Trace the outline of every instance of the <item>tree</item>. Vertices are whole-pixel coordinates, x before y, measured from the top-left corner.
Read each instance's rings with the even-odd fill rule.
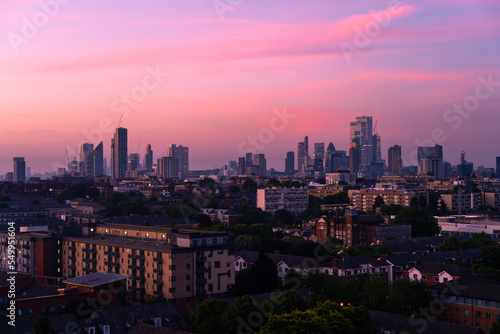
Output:
[[[242,186],[243,186],[247,191],[257,187],[257,185],[253,179],[246,179]]]
[[[195,219],[198,223],[200,227],[210,227],[212,224],[212,222],[209,216],[205,214],[200,214],[196,216]]]
[[[438,248],[439,251],[447,251],[458,250],[462,248],[463,246],[461,242],[454,236],[448,236]]]
[[[231,193],[239,193],[240,191],[240,190],[239,186],[235,184],[231,184],[228,188],[228,192]]]
[[[240,324],[238,318],[245,320],[247,320],[253,312],[258,312],[253,300],[249,295],[247,295],[240,297],[236,298],[234,304],[230,307],[228,311],[224,313],[221,319],[222,325],[226,333],[238,333],[238,327]]]
[[[500,321],[495,321],[497,322],[492,323],[491,328],[490,326],[489,334],[500,334]]]
[[[277,267],[268,256],[264,253],[259,253],[259,254],[254,266],[251,269],[253,273],[255,283],[258,290],[262,292],[268,292],[272,291],[278,287],[279,283],[277,273]]]
[[[411,225],[412,235],[414,237],[422,237],[433,236],[439,232],[440,228],[436,220],[430,212],[422,208],[413,208],[404,208],[399,212],[395,221],[396,224],[407,225]]]
[[[282,225],[290,225],[294,224],[295,220],[295,215],[285,209],[280,209],[275,212],[274,216],[278,221],[282,223]]]
[[[387,205],[386,204],[382,204],[380,207],[380,214],[385,216],[396,215],[403,209],[403,206],[395,204],[391,204]]]
[[[10,208],[10,206],[9,205],[5,203],[0,201],[0,208]]]
[[[208,334],[217,333],[223,334],[225,331],[222,325],[222,318],[228,310],[228,305],[226,301],[219,299],[206,299],[204,303],[197,306],[196,311],[192,316],[193,321],[191,325],[191,330],[198,334]]]
[[[200,188],[214,187],[215,183],[215,181],[211,178],[206,178],[206,177],[198,181],[198,186],[202,187]]]
[[[405,315],[410,315],[422,308],[428,307],[432,300],[432,296],[428,287],[424,282],[416,280],[412,281],[409,279],[398,279],[391,284],[388,297],[388,306],[391,311],[395,313],[399,313]]]
[[[281,182],[275,178],[270,178],[267,183],[267,187],[279,187],[281,186]]]
[[[47,316],[43,316],[37,320],[34,324],[35,332],[35,334],[51,334],[55,333],[55,332],[50,323],[50,321],[48,317]]]
[[[385,202],[383,198],[381,198],[383,197],[379,195],[375,198],[373,206],[373,210],[375,213],[376,209],[377,208],[381,206],[381,205],[385,204]]]

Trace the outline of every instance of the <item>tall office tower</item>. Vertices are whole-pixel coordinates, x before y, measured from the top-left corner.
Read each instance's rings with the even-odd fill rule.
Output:
[[[140,167],[139,164],[140,155],[137,153],[131,153],[128,160],[128,171],[133,171],[139,168]]]
[[[359,172],[360,164],[360,150],[355,146],[357,145],[354,145],[350,148],[349,153],[349,170],[353,173],[357,173]]]
[[[389,162],[388,171],[389,175],[394,176],[401,176],[402,174],[401,146],[397,145],[394,146],[389,148],[388,151],[388,164]]]
[[[496,177],[500,177],[500,157],[496,157]]]
[[[305,136],[303,142],[299,142],[297,152],[298,150],[297,159],[297,169],[299,173],[304,173],[307,166],[309,157],[308,144],[308,136]]]
[[[25,182],[26,180],[26,165],[24,157],[14,157],[13,160],[13,182]]]
[[[444,179],[445,176],[444,169],[443,155],[442,146],[438,145],[433,146],[435,147],[418,147],[419,172],[421,174],[430,174],[434,175],[436,179]]]
[[[125,173],[127,169],[128,161],[128,139],[127,128],[116,128],[111,147],[112,179],[114,180],[125,177]]]
[[[368,166],[370,162],[374,162],[374,146],[373,144],[374,140],[372,124],[372,116],[362,116],[360,117],[356,117],[356,121],[350,123],[350,148],[354,143],[360,154],[360,167],[364,168]]]
[[[100,142],[94,150],[86,155],[85,162],[85,168],[86,166],[85,175],[86,177],[92,179],[97,176],[104,175],[103,142]]]
[[[14,180],[13,172],[7,172],[5,176],[5,181],[8,182],[13,182]]]
[[[153,162],[153,152],[150,144],[147,144],[146,147],[146,152],[144,156],[144,166],[148,171],[152,170]]]
[[[332,142],[330,142],[327,148],[325,153],[324,168],[326,173],[328,173],[332,172],[331,159],[332,159],[331,155],[335,152],[335,148]]]
[[[265,155],[263,154],[254,154],[253,157],[253,167],[255,167],[255,174],[265,176],[267,175],[267,169]]]
[[[460,163],[461,164],[457,165],[457,175],[460,177],[464,177],[472,175],[473,171],[473,163],[471,162],[467,162],[465,159],[465,151],[463,151],[462,150]]]
[[[253,162],[253,153],[251,152],[247,152],[245,156],[245,159],[246,167],[251,167]]]
[[[246,161],[245,157],[239,157],[238,162],[238,175],[245,175],[246,173]]]
[[[174,157],[163,157],[158,159],[157,166],[157,175],[158,179],[162,178],[163,179],[173,179],[178,177],[178,173],[176,169],[176,165],[177,165]]]
[[[26,180],[29,180],[31,177],[31,167],[26,167]]]
[[[292,151],[290,151],[286,153],[285,166],[285,175],[290,175],[294,174],[294,163],[295,165],[294,152]]]
[[[80,153],[80,161],[85,161],[86,156],[94,150],[94,147],[92,143],[83,143],[81,144]]]
[[[323,143],[315,143],[314,146],[314,171],[316,171],[323,172],[324,170],[324,163],[323,165],[325,154],[325,144]]]
[[[189,171],[189,151],[188,147],[185,147],[181,145],[177,146],[176,144],[170,144],[167,150],[167,156],[175,158],[176,170],[179,174],[179,178],[183,178],[186,177]]]

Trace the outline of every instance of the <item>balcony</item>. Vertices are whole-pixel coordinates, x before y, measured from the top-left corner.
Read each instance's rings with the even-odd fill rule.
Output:
[[[76,266],[74,265],[69,265],[66,267],[70,270],[76,270]]]
[[[144,283],[145,281],[145,277],[139,276],[132,276],[132,280],[136,281],[137,282]]]
[[[96,253],[96,249],[89,246],[85,246],[87,247],[82,248],[82,251],[88,253]]]
[[[203,285],[207,283],[207,279],[206,278],[202,278],[200,279],[196,279],[196,284],[203,284]]]
[[[135,253],[137,254],[131,254],[130,253],[129,258],[134,259],[141,259],[143,260],[145,258],[144,253],[138,253],[140,254]]]
[[[120,255],[121,254],[117,251],[106,251],[103,253],[107,256],[119,257]]]
[[[26,253],[21,256],[26,259],[30,259],[30,254],[28,253]]]
[[[87,263],[91,263],[96,264],[97,260],[95,259],[88,258],[84,258],[83,260],[82,258],[82,262]]]
[[[153,295],[157,297],[162,297],[163,295],[162,291],[155,290],[154,292],[153,290]]]
[[[81,270],[85,273],[91,273],[95,272],[95,270],[91,268],[84,268]]]
[[[135,286],[131,286],[130,289],[132,291],[136,292],[145,293],[145,289],[144,286],[138,286],[140,287]]]
[[[162,257],[154,257],[153,259],[153,263],[154,262],[161,264],[163,261]]]
[[[197,268],[196,269],[196,273],[204,273],[208,272],[208,268],[204,267],[199,267]]]
[[[152,281],[154,282],[153,283],[160,286],[163,285],[163,281],[160,279],[156,279]]]
[[[144,266],[139,265],[129,264],[128,267],[128,269],[133,270],[139,271],[143,271],[145,270]]]
[[[207,257],[205,256],[198,256],[197,258],[196,256],[196,261],[199,262],[203,262],[207,260]]]
[[[162,268],[154,268],[153,271],[153,273],[158,274],[162,274]]]
[[[75,251],[75,246],[73,245],[70,246],[69,247],[68,245],[67,250],[71,251]]]
[[[113,261],[106,261],[105,260],[104,265],[107,266],[119,267],[119,263],[117,263]]]

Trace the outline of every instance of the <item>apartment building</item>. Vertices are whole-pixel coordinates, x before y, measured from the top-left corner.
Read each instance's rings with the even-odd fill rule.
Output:
[[[356,209],[367,212],[368,211],[373,211],[373,205],[375,204],[375,200],[379,195],[384,201],[384,203],[388,205],[393,204],[400,205],[404,207],[410,206],[411,200],[415,195],[414,192],[403,189],[384,189],[374,188],[372,189],[361,189],[357,191],[352,193],[352,202]]]
[[[297,215],[305,211],[308,206],[308,190],[302,187],[298,188],[290,188],[272,187],[274,188],[257,189],[257,207],[272,214],[281,209],[284,209],[292,213]]]
[[[234,254],[232,248],[228,243],[228,234],[224,232],[199,231],[147,226],[135,226],[105,223],[98,225],[89,225],[82,228],[81,236],[62,236],[63,277],[75,277],[96,272],[115,273],[129,277],[127,284],[130,299],[145,300],[157,297],[191,300],[195,298],[215,297],[223,295],[235,282],[234,263]]]

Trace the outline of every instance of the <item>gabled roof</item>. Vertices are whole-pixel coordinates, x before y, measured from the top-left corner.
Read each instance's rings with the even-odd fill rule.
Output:
[[[475,277],[460,278],[450,282],[442,283],[431,286],[431,290],[442,291],[461,296],[462,297],[474,298],[500,302],[500,282],[479,276],[473,276]]]
[[[428,263],[424,263],[416,265],[415,269],[422,273],[427,274],[433,274],[437,275],[445,271],[452,276],[457,277],[469,277],[473,275],[470,269],[460,266],[452,264],[433,263],[429,262]]]
[[[336,268],[341,269],[357,269],[361,268],[362,265],[366,265],[368,264],[375,267],[381,266],[385,266],[389,265],[388,263],[380,261],[379,260],[368,257],[348,257],[346,258],[340,259],[338,260],[338,264]]]
[[[312,264],[316,264],[318,262],[311,258],[299,256],[281,254],[265,253],[271,259],[274,264],[278,265],[281,263],[285,263],[288,267],[299,268],[311,268]],[[253,251],[242,250],[235,253],[235,260],[239,257],[250,263],[255,263],[258,257],[259,252]]]

